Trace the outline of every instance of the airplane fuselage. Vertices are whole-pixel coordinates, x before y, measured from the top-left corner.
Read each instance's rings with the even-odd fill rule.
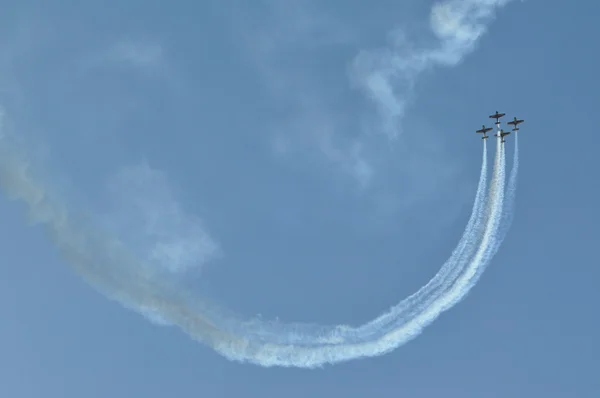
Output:
[[[517,131],[519,130],[518,126],[519,124],[524,122],[524,120],[520,120],[515,117],[514,118],[514,119],[506,124],[513,126],[513,131]]]

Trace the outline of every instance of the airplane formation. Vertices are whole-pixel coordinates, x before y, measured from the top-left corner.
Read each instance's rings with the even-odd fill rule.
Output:
[[[505,136],[511,134],[511,131],[506,132],[502,129],[500,129],[500,118],[506,115],[503,113],[499,113],[497,110],[496,113],[488,117],[492,119],[496,119],[495,125],[496,125],[498,129],[498,133],[493,136],[501,137],[501,143],[505,143]],[[524,120],[515,118],[511,121],[506,124],[513,126],[512,131],[519,131],[518,125],[524,122]],[[476,130],[476,133],[484,134],[483,135],[482,139],[486,139],[490,137],[486,133],[492,130],[492,127],[487,127],[484,125],[482,125],[482,129]]]

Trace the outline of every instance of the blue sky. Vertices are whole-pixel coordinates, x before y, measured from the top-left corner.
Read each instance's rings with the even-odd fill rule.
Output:
[[[527,119],[520,134],[521,162],[515,219],[509,233],[486,273],[464,301],[441,316],[417,338],[389,354],[313,370],[266,368],[231,362],[174,328],[161,327],[97,293],[73,272],[40,225],[28,223],[27,207],[4,196],[0,199],[2,269],[0,306],[5,318],[0,333],[0,392],[14,397],[195,396],[364,396],[368,394],[418,396],[595,396],[600,386],[595,375],[599,353],[595,253],[600,192],[595,182],[594,133],[598,61],[593,38],[598,35],[594,18],[600,7],[594,2],[569,3],[514,1],[499,9],[487,30],[456,65],[438,65],[390,83],[397,101],[407,101],[400,118],[390,118],[390,99],[379,85],[375,103],[369,95],[368,77],[439,44],[429,27],[430,2],[303,1],[203,2],[202,3],[96,2],[74,7],[71,3],[5,2],[0,20],[0,103],[4,111],[3,131],[25,149],[32,169],[44,181],[50,195],[76,213],[85,213],[91,224],[121,238],[154,271],[165,263],[190,285],[242,316],[329,324],[366,322],[423,285],[435,274],[455,246],[468,219],[479,174],[481,142],[473,133],[495,109]],[[509,165],[514,142],[507,138]]]

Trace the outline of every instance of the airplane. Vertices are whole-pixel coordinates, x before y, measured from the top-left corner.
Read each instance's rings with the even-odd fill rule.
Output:
[[[488,132],[492,130],[492,128],[490,127],[486,128],[485,125],[482,125],[482,129],[476,131],[476,133],[483,133],[483,135],[482,139],[487,139],[489,136],[486,135],[486,132]]]
[[[519,124],[524,122],[524,120],[519,120],[515,117],[514,116],[514,120],[510,122],[506,123],[514,126],[512,130],[515,131],[519,130],[518,125]]]
[[[497,110],[496,113],[494,115],[490,115],[489,118],[496,119],[496,123],[494,124],[498,125],[500,124],[499,119],[504,116],[505,116],[505,113],[499,113]]]
[[[501,137],[501,143],[504,143],[505,141],[504,137],[512,133],[510,132],[505,132],[502,128],[497,135],[496,133],[494,136],[499,137]]]

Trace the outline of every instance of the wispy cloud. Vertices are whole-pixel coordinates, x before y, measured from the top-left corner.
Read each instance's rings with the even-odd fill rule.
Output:
[[[381,124],[383,132],[391,139],[396,139],[402,131],[401,124],[407,107],[413,99],[413,89],[417,80],[424,71],[436,66],[454,66],[461,62],[474,49],[477,42],[485,32],[497,8],[505,5],[512,0],[453,0],[434,4],[431,9],[429,19],[429,27],[435,38],[434,42],[423,45],[409,39],[408,34],[400,29],[396,29],[393,33],[390,47],[383,49],[361,51],[352,63],[351,76],[353,83],[362,89],[366,96],[374,102],[378,112],[382,119]]]
[[[109,220],[109,227],[128,243],[140,255],[144,256],[143,263],[153,267],[153,271],[177,273],[191,271],[197,272],[208,262],[220,256],[222,252],[219,245],[204,228],[202,221],[197,218],[185,213],[169,185],[165,174],[152,168],[146,162],[138,165],[123,168],[111,179],[108,187],[111,199],[112,207],[105,221]]]
[[[102,47],[90,49],[80,57],[77,63],[79,71],[84,73],[105,68],[118,68],[131,71],[148,77],[152,77],[169,80],[173,80],[174,76],[173,66],[168,57],[166,49],[159,41],[143,38],[122,37],[118,40]]]
[[[356,41],[356,31],[324,12],[316,2],[298,1],[282,2],[268,1],[266,10],[262,12],[259,22],[247,15],[237,16],[236,26],[242,29],[243,46],[270,93],[281,108],[285,108],[286,118],[276,117],[266,129],[271,133],[268,142],[275,155],[283,158],[298,155],[313,159],[306,151],[316,151],[322,157],[315,162],[327,164],[329,168],[352,178],[363,188],[370,184],[371,166],[363,153],[362,146],[359,142],[350,143],[339,132],[345,122],[320,86],[323,81],[310,64],[315,59],[328,59],[327,52],[342,47],[347,47]]]
[[[411,37],[411,32],[398,28],[391,30],[389,45],[383,48],[359,51],[353,59],[347,59],[349,69],[338,63],[341,76],[347,70],[349,81],[345,81],[346,89],[355,88],[375,105],[376,117],[364,114],[358,115],[355,108],[344,108],[345,115],[338,109],[343,105],[325,98],[333,98],[325,87],[332,87],[332,83],[321,76],[325,69],[302,70],[300,65],[308,65],[306,60],[323,59],[331,61],[328,67],[335,67],[336,58],[331,53],[346,54],[361,41],[356,39],[361,33],[357,25],[328,14],[315,2],[272,3],[272,17],[265,21],[261,20],[260,28],[250,28],[244,31],[247,46],[272,93],[282,102],[288,102],[294,114],[285,121],[279,121],[273,147],[278,154],[294,152],[294,142],[312,142],[312,148],[318,150],[328,162],[352,177],[363,187],[367,187],[376,171],[381,149],[395,142],[402,131],[402,123],[408,108],[415,100],[415,84],[423,73],[436,66],[454,66],[461,62],[475,47],[498,8],[511,0],[452,0],[433,4],[426,22],[429,37]],[[284,129],[291,134],[305,133],[286,139],[283,135]],[[357,101],[348,90],[347,100]],[[291,127],[282,128],[286,123]]]
[[[163,47],[157,43],[145,41],[134,41],[127,39],[118,42],[106,52],[107,60],[127,64],[137,68],[155,68],[161,65],[164,60]]]
[[[349,138],[339,134],[340,126],[338,117],[327,113],[327,108],[321,108],[317,106],[306,105],[298,108],[301,114],[272,126],[271,148],[276,155],[282,157],[290,157],[296,155],[314,160],[314,156],[306,156],[308,152],[317,152],[322,159],[315,160],[317,164],[323,164],[335,171],[351,177],[361,189],[367,188],[371,181],[373,171],[365,151],[362,140]]]
[[[28,13],[18,13],[14,14],[9,12],[7,20],[0,21],[0,102],[2,106],[8,108],[12,112],[26,101],[21,85],[22,76],[38,66],[36,56],[46,48],[53,37],[54,29],[42,17],[36,14],[32,15]]]

